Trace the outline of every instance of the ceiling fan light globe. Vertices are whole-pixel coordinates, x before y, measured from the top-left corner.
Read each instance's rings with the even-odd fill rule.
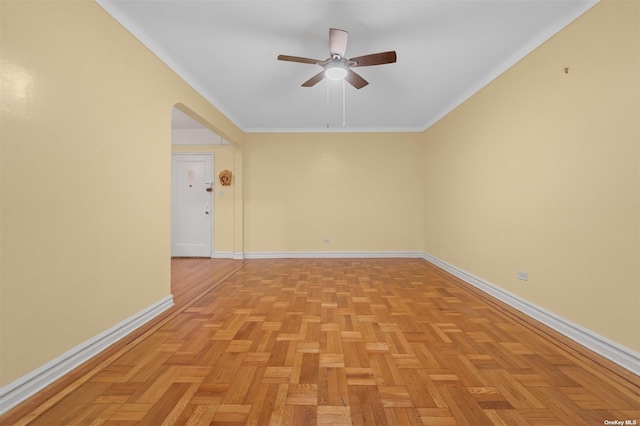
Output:
[[[336,81],[338,80],[342,80],[346,77],[347,73],[347,69],[341,64],[330,64],[325,70],[325,75],[327,79]]]

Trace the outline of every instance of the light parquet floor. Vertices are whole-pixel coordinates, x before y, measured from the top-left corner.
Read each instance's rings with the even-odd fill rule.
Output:
[[[639,378],[534,322],[420,259],[358,259],[217,261],[209,259],[174,259],[172,275],[177,307],[127,344],[114,349],[95,365],[76,374],[64,388],[46,392],[4,416],[2,425],[159,425],[163,424],[354,425],[492,425],[604,424],[605,420],[640,421],[640,391]]]

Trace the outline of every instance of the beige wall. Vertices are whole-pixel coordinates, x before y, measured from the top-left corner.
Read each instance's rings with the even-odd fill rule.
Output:
[[[7,384],[153,304],[170,294],[170,120],[174,104],[183,103],[205,120],[208,126],[230,141],[241,142],[242,132],[196,93],[91,0],[74,1],[1,1],[2,72],[1,121],[1,290],[0,385]]]
[[[420,159],[422,151],[419,135],[408,133],[330,133],[326,134],[246,134],[244,147],[245,183],[245,251],[249,253],[264,252],[313,252],[336,251],[381,252],[422,251],[422,178]]]
[[[213,206],[214,210],[213,233],[213,252],[217,254],[231,255],[234,251],[234,196],[235,182],[230,186],[222,186],[219,181],[218,176],[221,171],[227,169],[233,172],[234,168],[234,146],[230,145],[182,145],[178,146],[172,146],[172,153],[213,153],[214,163]]]
[[[603,1],[435,125],[426,131],[424,240],[426,252],[437,257],[634,350],[640,350],[640,149],[640,9],[637,1]],[[529,272],[527,283],[516,279],[516,270]]]

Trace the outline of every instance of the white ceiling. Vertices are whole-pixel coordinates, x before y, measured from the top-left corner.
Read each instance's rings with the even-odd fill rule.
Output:
[[[210,0],[95,0],[111,15],[169,66],[245,132],[342,131],[418,131],[427,128],[595,4],[599,0],[408,0],[379,1],[363,0],[288,1]],[[323,81],[310,89],[299,86],[322,69],[316,65],[277,61],[277,55],[283,54],[324,60],[328,57],[328,31],[331,26],[349,31],[347,58],[394,49],[398,56],[398,63],[354,69],[371,84],[358,91],[346,83],[343,99],[342,83]],[[566,64],[557,63],[560,71]]]

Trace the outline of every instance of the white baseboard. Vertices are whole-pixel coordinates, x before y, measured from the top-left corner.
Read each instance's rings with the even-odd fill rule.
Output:
[[[173,306],[173,296],[168,296],[134,315],[75,347],[44,365],[9,384],[0,388],[0,414],[4,413],[21,402],[25,400],[56,380],[68,373],[113,344],[166,310]]]
[[[215,252],[211,254],[211,258],[218,259],[234,259],[234,253],[232,252]]]
[[[245,258],[245,254],[241,252],[234,252],[232,258],[235,260],[243,260]]]
[[[640,354],[609,339],[559,316],[520,297],[496,286],[434,256],[424,253],[423,258],[460,279],[503,302],[532,318],[542,323],[574,341],[599,354],[635,374],[640,376]]]
[[[325,252],[251,252],[243,254],[245,259],[302,259],[325,258],[422,258],[423,253],[419,252],[357,252],[335,251],[327,251]]]

